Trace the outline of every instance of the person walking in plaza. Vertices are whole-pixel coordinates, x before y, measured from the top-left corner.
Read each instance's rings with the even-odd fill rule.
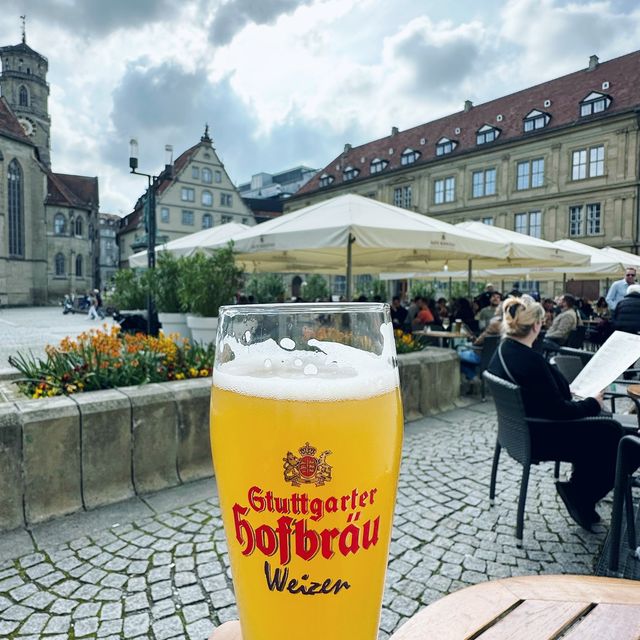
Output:
[[[623,279],[617,281],[612,284],[606,296],[606,300],[610,313],[613,313],[617,304],[623,299],[626,294],[628,286],[635,283],[636,275],[636,269],[633,267],[628,267],[625,271],[625,275]]]
[[[98,302],[94,291],[92,291],[88,294],[89,302],[89,309],[87,315],[89,320],[93,320],[99,318],[98,309]]]
[[[603,393],[581,400],[573,400],[568,384],[562,375],[549,364],[542,355],[531,348],[541,330],[545,312],[542,306],[526,294],[519,298],[508,298],[503,305],[502,341],[488,368],[491,373],[520,386],[525,413],[530,418],[543,418],[555,422],[531,424],[532,458],[547,460],[557,459],[574,463],[570,482],[556,482],[556,489],[573,520],[588,531],[600,518],[595,509],[597,503],[613,488],[618,443],[622,435],[620,429],[604,427],[599,423],[573,422],[578,419],[599,414],[603,406]]]
[[[544,347],[549,350],[556,351],[566,343],[571,332],[578,326],[582,326],[583,323],[575,307],[575,299],[573,295],[569,294],[564,294],[560,301],[560,307],[561,311],[555,318],[550,328],[545,335],[544,343]]]
[[[628,332],[636,334],[640,333],[640,284],[633,284],[628,286],[626,294],[622,300],[617,304],[613,313],[612,323],[615,330]]]

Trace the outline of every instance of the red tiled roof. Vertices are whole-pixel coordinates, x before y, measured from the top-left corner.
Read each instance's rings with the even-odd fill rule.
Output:
[[[46,204],[56,204],[73,207],[90,208],[98,208],[99,203],[98,180],[97,178],[49,172],[47,174],[47,193]]]
[[[4,97],[0,97],[0,135],[5,135],[26,143],[33,146],[33,143],[28,136],[26,136],[22,127],[18,121],[15,115],[9,106]]]
[[[156,192],[159,196],[173,183],[175,175],[176,177],[188,163],[192,157],[203,143],[202,141],[185,151],[174,161],[173,170],[167,174],[161,174],[161,180]]]
[[[411,167],[440,159],[447,160],[461,153],[488,149],[515,139],[537,135],[555,129],[640,108],[640,50],[599,64],[594,70],[585,69],[470,108],[392,135],[349,149],[338,156],[297,192],[296,196],[313,192],[319,189],[320,177],[325,173],[335,177],[334,186],[343,185],[342,172],[348,165],[359,170],[358,176],[349,182],[355,183],[370,176],[370,164],[376,157],[389,162],[379,176],[401,167],[400,161],[402,153],[408,148],[421,153],[420,158]],[[612,98],[611,106],[605,111],[593,116],[581,117],[579,103],[592,92],[604,93]],[[548,114],[552,117],[545,129],[523,133],[523,120],[534,109]],[[499,128],[500,134],[495,142],[482,145],[476,145],[476,131],[486,124]],[[444,137],[457,141],[458,145],[453,152],[444,156],[436,156],[436,143]],[[608,88],[603,89],[603,82],[609,82]],[[550,100],[550,106],[544,107],[546,100]]]

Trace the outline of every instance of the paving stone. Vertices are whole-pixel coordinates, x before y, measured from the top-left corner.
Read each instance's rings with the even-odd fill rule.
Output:
[[[43,610],[47,608],[56,598],[53,594],[41,591],[37,591],[22,602],[23,605],[36,609]]]
[[[122,631],[123,625],[123,619],[116,619],[114,620],[108,620],[100,623],[97,634],[98,637],[103,637],[112,635],[120,636]]]
[[[133,638],[147,633],[150,623],[150,619],[148,613],[141,613],[124,618],[123,634],[124,638]],[[203,640],[204,640],[205,636],[203,636]]]
[[[157,640],[165,640],[169,638],[173,638],[184,633],[184,628],[182,622],[178,616],[171,616],[155,622],[153,622],[152,627],[154,633]]]
[[[146,593],[141,592],[128,596],[125,600],[125,610],[127,613],[136,611],[145,610],[149,608],[149,602]]]
[[[193,586],[178,588],[178,595],[183,605],[186,605],[194,603],[203,601],[205,598],[205,596],[201,589],[197,584]]]
[[[83,603],[78,606],[73,613],[73,619],[76,620],[96,616],[100,609],[103,604],[96,602],[91,602],[87,603]]]
[[[75,637],[78,638],[95,634],[97,632],[99,625],[99,619],[96,617],[88,617],[80,620],[75,621],[73,626],[74,630]]]
[[[207,619],[202,619],[187,625],[186,629],[187,637],[191,640],[200,640],[208,638],[214,628],[213,623]]]
[[[182,607],[182,614],[186,622],[189,623],[194,622],[202,618],[209,617],[210,615],[209,609],[206,603],[203,602],[195,604],[190,605]]]
[[[20,602],[29,596],[33,594],[38,592],[38,588],[35,584],[31,583],[27,583],[10,591],[10,595],[13,600]]]
[[[7,620],[14,621],[22,621],[26,619],[32,612],[33,614],[33,609],[26,607],[22,605],[13,605],[5,610],[2,615],[2,618]]]
[[[44,634],[66,634],[69,630],[71,626],[71,616],[52,616],[49,620],[44,630]]]

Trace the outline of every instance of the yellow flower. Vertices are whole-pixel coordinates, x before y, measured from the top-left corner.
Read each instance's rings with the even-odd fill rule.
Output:
[[[206,377],[210,374],[209,373],[207,369],[201,369],[200,372],[200,376],[202,377]]]
[[[175,377],[176,379],[177,380],[181,380],[186,378],[184,377],[186,377],[184,373],[176,373]]]
[[[199,376],[198,375],[198,370],[193,367],[192,366],[189,370],[189,374],[191,378]]]

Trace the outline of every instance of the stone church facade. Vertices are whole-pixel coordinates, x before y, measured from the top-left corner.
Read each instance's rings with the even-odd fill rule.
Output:
[[[54,303],[68,293],[83,293],[99,284],[99,246],[97,242],[99,192],[98,178],[54,173],[51,169],[50,144],[51,123],[48,108],[49,85],[46,80],[48,65],[47,59],[29,47],[24,34],[21,44],[0,47],[0,243],[0,305],[25,305]]]

